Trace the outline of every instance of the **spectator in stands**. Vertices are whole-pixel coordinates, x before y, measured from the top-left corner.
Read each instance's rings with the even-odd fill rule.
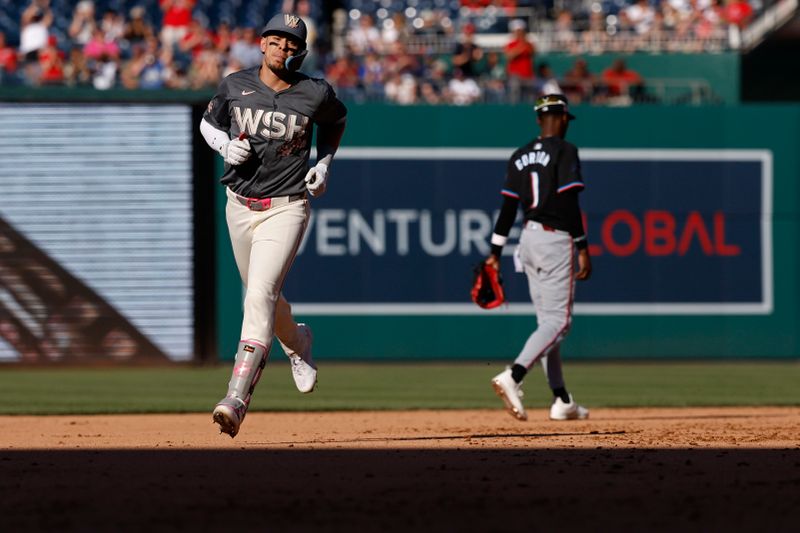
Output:
[[[107,90],[112,88],[116,85],[118,69],[118,57],[113,57],[107,53],[103,53],[98,57],[89,63],[92,70],[92,83],[95,89],[102,90]]]
[[[533,68],[535,56],[535,45],[527,38],[527,26],[524,20],[515,19],[509,22],[509,29],[511,33],[511,39],[506,45],[504,49],[507,62],[507,68],[509,83],[509,95],[513,103],[534,98],[534,73]]]
[[[123,16],[114,9],[107,9],[104,13],[99,25],[103,31],[104,35],[106,41],[119,43],[121,40],[125,31],[125,21]]]
[[[97,60],[104,56],[115,60],[119,58],[120,49],[116,42],[106,40],[104,32],[100,27],[96,27],[91,38],[83,48],[84,53],[87,58],[91,60]]]
[[[127,42],[129,47],[145,42],[146,40],[155,35],[152,27],[145,18],[145,9],[139,5],[131,9],[129,13],[130,19],[126,22],[122,36],[122,39]]]
[[[466,77],[463,71],[456,67],[453,71],[453,76],[447,86],[447,94],[449,102],[455,105],[469,105],[479,101],[482,94],[480,88],[474,79]]]
[[[461,70],[466,77],[474,77],[478,76],[480,63],[483,59],[484,53],[482,48],[474,42],[474,38],[475,28],[473,24],[468,23],[464,25],[460,42],[456,44],[452,60],[453,67]]]
[[[294,3],[294,9],[287,9],[285,4],[283,13],[294,13],[301,17],[307,28],[307,35],[306,40],[308,53],[302,64],[301,71],[309,73],[317,72],[320,68],[320,59],[317,53],[317,40],[319,36],[319,31],[317,23],[315,19],[312,15],[312,6],[310,0],[296,0]]]
[[[73,16],[68,30],[68,34],[73,43],[83,46],[91,39],[97,25],[95,18],[95,9],[94,2],[90,0],[82,0],[77,3],[73,12]]]
[[[380,57],[374,53],[368,53],[359,66],[358,73],[360,84],[363,88],[365,92],[366,99],[370,101],[375,100],[379,100],[383,95],[383,90],[386,72],[384,64]]]
[[[420,97],[421,103],[432,105],[437,105],[443,103],[443,99],[436,87],[431,81],[423,81],[420,86]]]
[[[506,99],[506,85],[507,81],[506,68],[502,61],[500,54],[494,50],[486,54],[486,60],[480,77],[480,81],[482,86],[486,101],[490,103],[503,103]]]
[[[6,37],[4,32],[0,31],[0,84],[7,84],[13,81],[16,81],[17,59],[17,50],[6,43]]]
[[[233,40],[230,51],[230,58],[241,64],[244,69],[260,65],[262,61],[262,55],[259,44],[259,38],[254,28],[249,27],[247,28],[238,28],[233,31]]]
[[[405,43],[398,41],[393,44],[389,53],[383,57],[384,62],[387,72],[392,72],[409,73],[418,77],[422,74],[421,64],[418,57],[408,52]]]
[[[551,94],[564,94],[553,71],[549,64],[544,61],[537,66],[537,80],[536,85],[538,93],[537,97],[539,96]]]
[[[746,27],[752,19],[754,12],[753,8],[747,0],[725,0],[722,15],[723,19],[729,24],[733,25],[740,29]]]
[[[637,34],[641,36],[645,35],[651,30],[655,15],[655,10],[648,0],[636,0],[635,2],[621,10],[620,15],[623,29],[632,29]]]
[[[357,101],[362,99],[359,89],[360,83],[357,64],[350,56],[346,55],[339,58],[332,64],[328,68],[325,74],[325,78],[333,85],[340,99],[351,101]]]
[[[133,65],[131,65],[132,70],[130,74],[136,77],[139,88],[149,90],[167,88],[167,83],[171,75],[168,65],[171,61],[172,53],[169,49],[160,50],[160,45],[159,41],[155,36],[151,36],[142,44],[136,45],[143,48],[142,57]]]
[[[49,36],[47,45],[39,51],[39,61],[41,69],[41,74],[38,82],[43,85],[60,85],[64,83],[64,53],[57,46],[57,38],[53,35]]]
[[[602,11],[592,11],[589,16],[589,28],[581,34],[582,48],[585,52],[595,54],[604,52],[608,47],[610,41],[610,37],[606,29],[606,14]]]
[[[211,41],[208,31],[198,19],[194,18],[191,22],[187,31],[177,44],[177,48],[181,56],[188,62],[190,61],[206,48],[206,43]]]
[[[89,86],[92,81],[92,74],[87,60],[81,48],[77,46],[73,46],[69,52],[69,57],[64,67],[64,77],[66,85],[71,86]]]
[[[221,21],[215,31],[209,32],[209,36],[213,43],[216,50],[225,56],[229,53],[233,37],[232,31],[227,21]]]
[[[26,63],[38,62],[38,51],[48,45],[49,28],[53,20],[53,15],[49,7],[49,0],[33,0],[31,4],[22,12],[21,17],[20,47],[19,48],[20,53]]]
[[[562,88],[569,101],[574,104],[586,102],[590,102],[595,92],[596,76],[589,71],[587,62],[584,58],[580,57],[575,60],[573,65],[564,75],[562,79]]]
[[[415,77],[409,73],[393,72],[387,81],[385,87],[385,97],[388,102],[404,105],[416,104],[418,99],[417,94],[418,85]]]
[[[141,72],[145,66],[147,59],[145,51],[145,45],[142,43],[136,43],[131,48],[131,57],[123,63],[120,69],[120,83],[126,89],[135,89],[139,88],[139,79]]]
[[[484,8],[489,6],[493,2],[490,0],[460,0],[460,5],[464,8],[475,10]]]
[[[618,104],[629,104],[633,102],[633,98],[642,93],[643,87],[643,79],[637,72],[627,67],[623,59],[617,58],[610,67],[605,70],[602,75],[602,80],[606,88],[608,97]]]
[[[555,27],[553,38],[554,45],[560,50],[574,54],[578,52],[579,48],[577,36],[573,28],[573,16],[571,11],[565,9],[558,12],[556,16]]]
[[[708,5],[701,9],[694,25],[695,39],[693,50],[697,52],[704,51],[717,51],[718,49],[720,40],[726,36],[722,27],[723,19],[723,9],[719,4],[719,0],[711,0]]]
[[[367,13],[362,13],[357,22],[355,27],[351,29],[347,35],[348,44],[353,53],[357,55],[363,55],[369,52],[375,52],[379,53],[383,52],[382,41],[380,32],[375,26],[373,17]]]
[[[159,5],[163,13],[161,36],[162,45],[171,48],[175,47],[188,31],[192,18],[192,11],[195,4],[195,0],[159,0]]]
[[[221,80],[222,60],[220,53],[214,47],[213,42],[209,39],[205,39],[200,51],[196,52],[191,64],[188,74],[190,85],[193,89],[212,88],[216,87]]]
[[[384,21],[381,32],[382,48],[385,50],[390,50],[393,44],[398,41],[407,42],[409,34],[405,15],[399,11],[392,14],[390,18]]]

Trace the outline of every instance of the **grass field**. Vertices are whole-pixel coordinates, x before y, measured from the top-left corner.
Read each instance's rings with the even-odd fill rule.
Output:
[[[182,367],[95,369],[72,368],[56,369],[26,369],[0,366],[0,414],[69,414],[207,412],[224,395],[230,370],[228,364],[212,367]],[[270,361],[255,394],[251,411],[499,408],[500,404],[488,385],[489,379],[504,367],[500,364],[361,364],[325,363],[321,365],[318,389],[312,395],[301,395],[295,390],[286,360],[276,358]],[[565,363],[567,386],[580,402],[593,407],[643,407],[800,405],[800,364],[792,362],[677,363]],[[547,405],[551,399],[541,370],[537,367],[527,378],[524,388],[528,405]]]

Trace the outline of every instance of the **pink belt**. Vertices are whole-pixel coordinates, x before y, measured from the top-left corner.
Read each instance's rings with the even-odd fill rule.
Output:
[[[276,207],[288,204],[295,201],[301,200],[306,198],[306,194],[302,193],[288,196],[281,196],[265,198],[250,198],[242,196],[230,191],[235,200],[252,211],[264,211]]]

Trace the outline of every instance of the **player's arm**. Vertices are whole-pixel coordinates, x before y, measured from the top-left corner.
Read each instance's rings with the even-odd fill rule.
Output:
[[[503,203],[494,227],[493,233],[490,240],[491,253],[485,262],[494,268],[499,269],[499,261],[503,248],[507,242],[508,236],[515,221],[520,199],[519,188],[519,176],[511,161],[509,161],[504,188],[502,189]]]
[[[578,251],[578,271],[575,276],[577,280],[585,280],[590,278],[592,267],[588,249],[588,242],[583,224],[582,216],[579,204],[578,195],[584,188],[579,157],[577,150],[574,146],[567,144],[561,155],[558,168],[558,187],[557,192],[562,213],[569,232]]]
[[[228,91],[226,79],[221,82],[217,93],[209,104],[201,120],[200,127],[201,134],[209,146],[220,154],[226,162],[232,165],[239,165],[245,162],[252,154],[249,141],[244,136],[231,140],[228,131],[230,127],[230,117],[228,113],[227,97]]]
[[[317,164],[310,168],[305,178],[306,186],[310,194],[315,197],[319,197],[325,192],[327,185],[327,176],[334,156],[340,145],[345,130],[347,109],[344,105],[336,96],[332,88],[326,84],[326,93],[320,108],[314,118],[318,125],[316,146],[317,150]]]
[[[507,242],[508,236],[516,218],[516,215],[519,204],[519,197],[509,195],[504,191],[504,199],[490,240],[491,250],[490,254],[486,261],[491,266],[499,270],[499,261],[503,248]]]

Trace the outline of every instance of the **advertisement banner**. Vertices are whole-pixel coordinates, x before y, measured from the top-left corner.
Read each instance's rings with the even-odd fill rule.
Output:
[[[771,314],[773,307],[772,256],[772,156],[769,150],[736,150],[582,149],[580,153],[587,187],[580,197],[595,270],[592,282],[579,285],[576,302],[577,314]],[[488,242],[500,204],[506,161],[514,149],[343,148],[338,155],[327,194],[313,203],[312,221],[284,289],[297,314],[430,314],[453,315],[482,313],[468,298],[473,266],[490,252]],[[531,314],[526,277],[514,273],[511,258],[506,256],[502,267],[509,303],[500,313]],[[503,253],[510,257],[520,233],[518,222]]]

